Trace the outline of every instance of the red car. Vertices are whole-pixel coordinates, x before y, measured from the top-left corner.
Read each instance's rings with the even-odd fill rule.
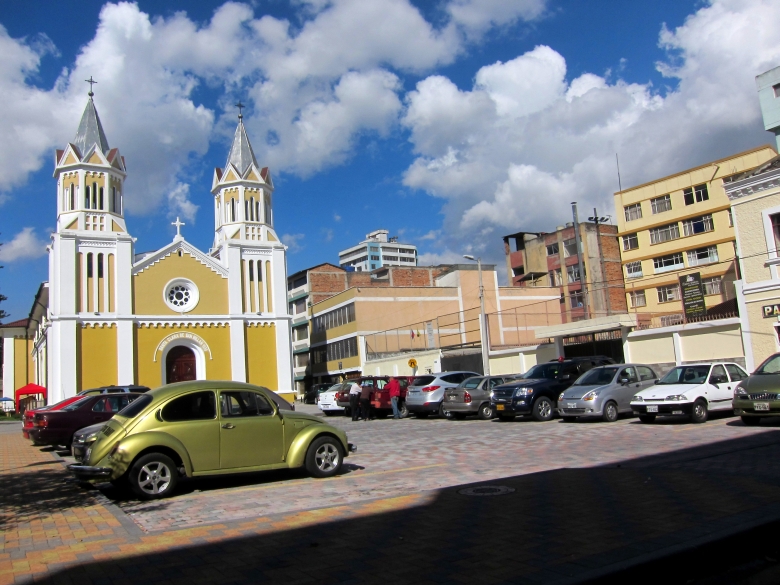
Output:
[[[77,400],[56,411],[45,410],[35,414],[33,427],[27,431],[34,444],[39,445],[61,445],[70,447],[74,434],[79,430],[88,426],[107,421],[138,397],[143,395],[139,393],[113,393],[83,396],[79,396]]]
[[[33,428],[34,424],[34,419],[36,414],[45,411],[54,411],[59,410],[81,398],[81,396],[76,396],[67,398],[57,403],[36,409],[32,409],[25,411],[24,415],[22,432],[25,439],[30,439],[29,430]]]
[[[337,404],[345,408],[345,415],[351,416],[349,397],[350,386],[355,382],[362,387],[368,386],[372,388],[370,395],[370,402],[373,416],[380,418],[385,418],[393,412],[390,397],[386,385],[392,377],[386,376],[364,376],[353,380],[349,380],[344,383],[336,396]],[[398,405],[401,418],[405,418],[408,414],[405,400],[408,386],[414,378],[413,376],[392,376],[399,381],[401,389],[400,399]]]

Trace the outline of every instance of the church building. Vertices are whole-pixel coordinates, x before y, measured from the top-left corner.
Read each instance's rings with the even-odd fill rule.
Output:
[[[108,145],[91,93],[73,142],[56,151],[54,174],[56,185],[56,232],[52,234],[49,255],[49,279],[37,293],[30,318],[0,327],[4,339],[3,395],[13,398],[15,390],[31,382],[47,388],[49,404],[85,389],[114,384],[141,384],[152,388],[168,383],[195,379],[243,381],[281,392],[292,390],[290,322],[286,301],[286,250],[273,229],[273,184],[268,168],[258,166],[241,115],[224,168],[215,169],[212,184],[215,235],[212,249],[205,253],[186,241],[176,220],[177,234],[169,244],[153,252],[139,253],[126,225],[124,184],[129,174],[119,150]]]

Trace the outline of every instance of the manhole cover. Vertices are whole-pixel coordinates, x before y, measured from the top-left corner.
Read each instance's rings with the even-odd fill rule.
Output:
[[[512,493],[516,490],[505,486],[477,486],[479,487],[465,488],[458,491],[459,494],[470,496],[497,496]]]

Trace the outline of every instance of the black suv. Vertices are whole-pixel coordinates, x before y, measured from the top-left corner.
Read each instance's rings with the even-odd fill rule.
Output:
[[[580,357],[541,363],[534,366],[519,379],[493,388],[491,403],[493,410],[501,420],[510,420],[519,415],[532,415],[536,421],[546,421],[552,419],[556,409],[557,399],[561,392],[568,388],[582,374],[594,367],[614,363],[614,360],[605,356],[595,356],[591,357]]]

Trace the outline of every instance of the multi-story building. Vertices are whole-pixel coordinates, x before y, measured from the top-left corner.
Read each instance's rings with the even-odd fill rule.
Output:
[[[417,249],[415,245],[398,243],[398,237],[389,237],[389,230],[376,230],[366,235],[366,239],[359,244],[339,252],[339,263],[342,268],[365,272],[375,270],[387,266],[403,266],[408,267],[417,265]]]
[[[352,280],[346,290],[312,306],[310,346],[312,375],[315,382],[327,382],[368,373],[366,362],[371,358],[396,354],[405,355],[419,351],[436,351],[463,347],[480,348],[480,327],[479,276],[476,265],[446,265],[408,270],[393,268],[375,273],[374,286],[364,286],[359,279]],[[560,322],[559,295],[556,289],[522,289],[514,287],[499,287],[495,266],[482,264],[485,307],[488,318],[488,335],[498,347],[502,342],[516,347],[524,345],[516,334],[519,324],[531,343],[535,343],[533,327]],[[468,369],[478,371],[482,368],[478,348]],[[445,365],[439,359],[433,367],[436,372]],[[404,373],[413,374],[415,370],[410,366]]]
[[[724,179],[761,165],[778,154],[769,146],[762,146],[615,193],[614,197],[628,305],[632,311],[660,314],[668,325],[682,321],[683,310],[679,277],[686,274],[700,273],[706,307],[710,308],[734,297],[732,282],[738,278],[736,262],[735,239],[730,201],[724,189]]]
[[[557,227],[555,232],[547,233],[520,232],[503,237],[510,286],[523,287],[555,287],[560,293],[560,307],[564,322],[578,321],[586,318],[626,312],[625,292],[621,275],[621,262],[617,236],[617,227],[613,225],[582,222],[579,226],[583,252],[583,265],[586,286],[583,292],[574,227],[572,223]]]
[[[363,287],[433,287],[434,279],[441,271],[441,267],[387,267],[370,272],[357,272],[344,269],[328,263],[324,263],[295,273],[288,277],[288,311],[292,318],[293,376],[297,393],[302,394],[313,382],[310,360],[311,314],[311,307],[350,288]]]
[[[760,105],[762,112],[765,129],[771,132],[775,135],[778,150],[780,150],[780,67],[776,67],[756,77]]]

